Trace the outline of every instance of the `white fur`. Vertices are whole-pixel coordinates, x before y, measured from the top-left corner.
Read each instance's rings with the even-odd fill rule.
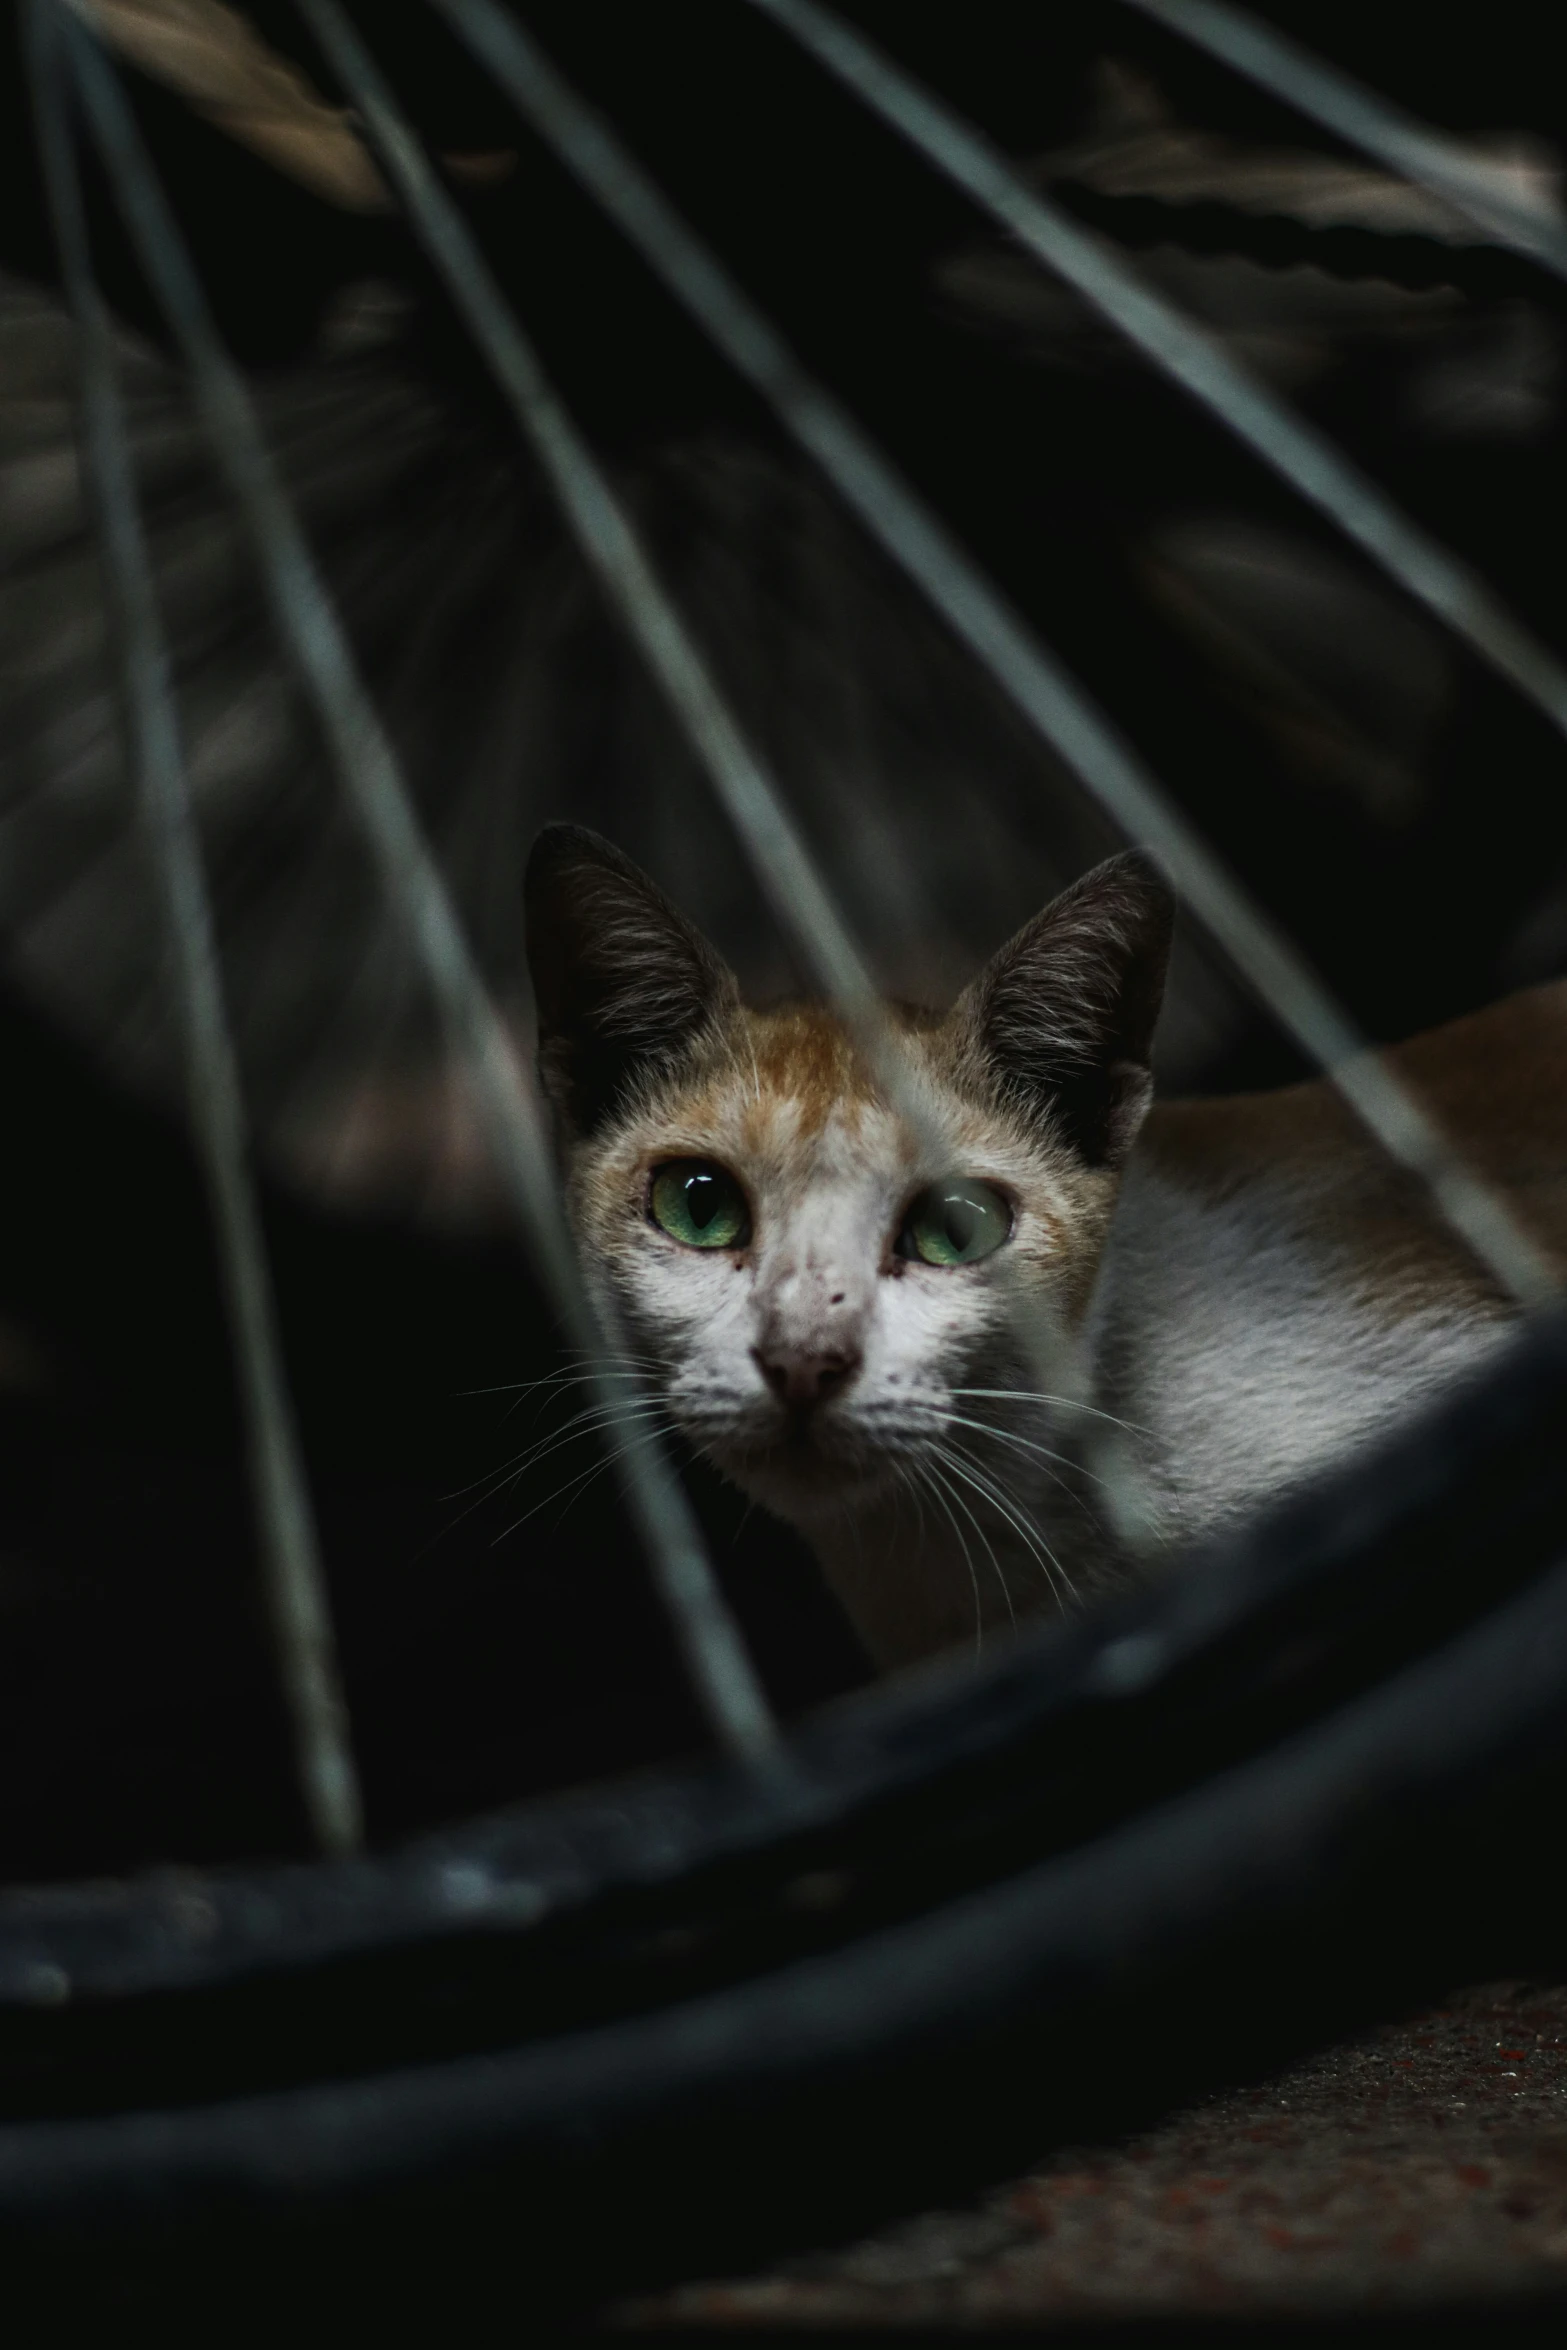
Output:
[[[1138,1452],[1158,1517],[1170,1538],[1190,1538],[1242,1515],[1379,1435],[1448,1384],[1478,1366],[1506,1334],[1502,1315],[1455,1295],[1397,1310],[1370,1289],[1352,1257],[1326,1237],[1287,1184],[1258,1179],[1220,1199],[1185,1189],[1134,1154],[1118,1205],[1088,1327],[1104,1403],[1138,1429]]]

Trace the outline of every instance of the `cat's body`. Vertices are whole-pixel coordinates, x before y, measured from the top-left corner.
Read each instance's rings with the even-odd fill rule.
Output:
[[[918,1119],[894,1110],[829,1010],[806,1004],[752,1012],[700,935],[609,845],[564,826],[544,835],[529,872],[530,949],[541,1016],[541,1071],[559,1123],[572,1214],[590,1269],[610,1288],[675,1425],[760,1501],[800,1526],[876,1662],[890,1667],[975,1636],[1126,1570],[1102,1480],[1130,1469],[1155,1532],[1138,1563],[1227,1521],[1371,1437],[1495,1347],[1511,1310],[1411,1180],[1389,1169],[1326,1085],[1149,1110],[1148,1050],[1169,951],[1169,892],[1144,860],[1118,858],[1068,891],[1003,949],[947,1016],[894,1012]],[[1398,1049],[1398,1061],[1561,1261],[1567,1262],[1567,986],[1545,988]],[[1073,1359],[1041,1386],[1040,1317]]]
[[[1267,1094],[1156,1105],[1128,1161],[1086,1331],[1100,1400],[1139,1429],[1138,1453],[1163,1525],[1180,1538],[1209,1531],[1367,1440],[1484,1358],[1508,1329],[1513,1314],[1417,1181],[1396,1171],[1325,1079]],[[1386,1054],[1558,1264],[1567,1270],[1567,982],[1555,982],[1418,1037]]]

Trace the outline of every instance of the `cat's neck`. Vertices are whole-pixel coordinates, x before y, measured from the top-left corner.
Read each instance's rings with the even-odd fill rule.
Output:
[[[1035,1470],[1008,1460],[1004,1477],[976,1463],[976,1475],[995,1482],[987,1494],[953,1463],[925,1475],[917,1489],[899,1488],[857,1511],[823,1517],[807,1533],[826,1579],[879,1669],[893,1669],[944,1650],[978,1646],[1044,1613],[1069,1612],[1127,1575],[1126,1559],[1089,1498],[1090,1486],[1081,1472],[1073,1476],[1063,1455],[1061,1470]]]

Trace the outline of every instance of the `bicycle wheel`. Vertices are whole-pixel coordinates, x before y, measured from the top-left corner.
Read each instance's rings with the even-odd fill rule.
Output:
[[[732,1761],[487,1815],[391,1853],[6,1896],[0,1982],[12,2004],[1,2182],[16,2241],[172,2225],[225,2248],[236,2224],[368,2231],[384,2251],[413,2210],[458,2200],[476,2241],[529,2213],[526,2245],[539,2288],[581,2294],[583,2229],[609,2203],[628,2217],[593,2291],[853,2225],[1471,1967],[1560,1950],[1558,1904],[1525,1860],[1561,1791],[1558,1323],[1547,1312],[1469,1392],[1181,1569],[1076,1625],[1036,1632],[997,1659],[847,1701],[778,1744],[719,1584],[680,1563],[691,1555],[683,1488],[644,1467],[627,1486],[631,1522]],[[520,1207],[543,1298],[589,1350],[605,1345],[540,1193],[537,1120],[504,1061],[513,944],[489,886],[497,836],[474,794],[431,858],[400,787],[423,689],[492,591],[496,548],[533,547],[562,669],[624,679],[626,655],[574,652],[561,619],[586,578],[649,661],[687,740],[661,737],[662,808],[711,786],[743,854],[713,852],[706,891],[743,923],[760,880],[784,946],[848,999],[845,928],[811,895],[811,851],[834,813],[833,758],[810,767],[797,823],[729,722],[718,688],[646,548],[675,547],[705,500],[732,535],[772,501],[821,542],[862,643],[894,613],[894,670],[929,650],[929,674],[900,685],[905,732],[929,695],[967,710],[1001,749],[1004,802],[1029,726],[1113,816],[1157,840],[1241,975],[1262,986],[1288,1046],[1259,1043],[1218,963],[1196,960],[1194,1053],[1227,1023],[1234,1070],[1352,1036],[1302,965],[1280,986],[1271,930],[951,538],[500,11],[440,11],[486,70],[400,15],[384,54],[407,71],[438,54],[421,126],[457,158],[443,182],[349,24],[315,5],[293,42],[369,130],[322,106],[308,121],[363,202],[267,315],[212,267],[216,323],[157,173],[190,199],[224,133],[191,128],[189,95],[125,105],[104,52],[41,6],[29,20],[100,421],[163,470],[138,553],[134,466],[119,509],[110,449],[96,492],[129,552],[119,576],[133,756],[174,795],[160,711],[207,712],[196,782],[231,788],[186,830],[186,1076],[238,1335],[243,1410],[304,1807],[329,1847],[358,1827],[306,1489],[247,1202],[242,1093],[269,1148],[299,1171],[302,1058],[319,1101],[385,1067],[437,1068],[443,1024],[472,1057],[499,1175],[483,1202]],[[745,378],[721,418],[739,438],[606,471],[513,317],[495,303],[495,219],[470,227],[449,188],[520,171],[589,252],[589,196]],[[429,394],[366,365],[367,341],[338,376],[256,376],[284,464],[224,352],[218,323],[274,366],[322,292],[375,256],[429,307],[420,331],[473,404],[479,479],[519,424],[583,551],[564,571],[556,541],[523,499],[494,545],[449,541],[450,599],[389,727],[362,674],[403,639],[440,474],[428,470]],[[156,898],[114,795],[119,762],[89,778],[74,812],[47,789],[20,796],[15,962],[55,1017],[155,1095],[179,1082],[181,1024],[161,1009]],[[812,9],[766,9],[1126,327],[1132,297],[1073,229],[949,115],[923,118],[897,73]],[[211,522],[210,458],[169,418],[164,360],[134,360],[131,407],[91,271],[105,188],[68,177],[66,93],[96,140],[131,247],[113,249],[104,280],[121,311],[148,316],[154,297],[209,430],[240,524]],[[354,821],[325,824],[310,789],[279,802],[259,852],[250,791],[307,722],[340,764]],[[1378,494],[1329,467],[1317,502],[1417,592],[1427,547]],[[1466,637],[1470,653],[1552,708],[1555,669],[1489,602],[1425,595]],[[1308,443],[1217,369],[1207,384],[1220,423],[1297,481]],[[714,363],[668,320],[641,394],[709,412]],[[270,610],[295,664],[225,770],[221,715],[251,692]],[[415,561],[396,578],[333,528],[407,495]],[[1209,616],[1223,598],[1211,531],[1196,562],[1166,530],[1159,581]],[[594,335],[560,342],[568,399],[620,430]],[[140,647],[132,624],[158,602],[187,646],[220,583],[211,637],[161,686],[156,625]],[[1201,392],[1202,348],[1166,317],[1141,314],[1143,351]],[[1525,1257],[1478,1209],[1462,1229],[1505,1287]],[[872,874],[855,909],[911,953],[908,911]],[[1097,818],[1066,817],[1025,878],[1080,860]],[[947,295],[996,305],[997,274],[958,253]],[[697,606],[733,607],[733,563],[691,564]],[[46,721],[25,738],[34,781],[58,782],[62,743]],[[1383,756],[1356,823],[1380,822],[1402,785]],[[855,515],[852,543],[802,471],[791,438]],[[304,911],[308,948],[276,959],[278,907]],[[1205,215],[1197,242],[1249,261],[1245,237]],[[1409,1109],[1390,1094],[1357,1103],[1385,1140]],[[1493,188],[1483,254],[1520,245]],[[951,242],[949,199],[926,195],[921,232]],[[599,744],[596,790],[622,789],[624,754]],[[619,269],[635,319],[667,298]],[[1485,1890],[1460,1920],[1447,1894],[1455,1870]],[[231,586],[249,532],[260,586]],[[500,412],[474,386],[476,355],[493,368]],[[346,482],[335,461],[357,431],[364,463]],[[1003,842],[1027,832],[1020,798],[1004,805]],[[630,33],[609,79],[647,63]]]

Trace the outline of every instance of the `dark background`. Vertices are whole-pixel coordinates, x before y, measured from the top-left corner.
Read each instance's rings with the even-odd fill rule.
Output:
[[[1065,297],[1017,300],[984,224],[742,6],[537,6],[525,13],[824,376],[847,400],[1088,686],[1376,1036],[1397,1036],[1554,973],[1567,959],[1567,794],[1560,745],[1544,721],[1416,615],[1176,393],[1122,353]],[[104,922],[136,895],[121,806],[87,831],[59,778],[61,715],[104,691],[101,652],[50,670],[39,656],[41,618],[95,595],[82,516],[8,547],[0,561],[0,1869],[17,1877],[292,1850],[302,1841],[258,1603],[222,1323],[199,1189],[173,1109],[154,932]],[[551,1481],[486,1498],[533,1422],[533,1401],[485,1392],[559,1367],[549,1326],[481,1179],[435,1179],[430,1022],[394,959],[387,985],[352,991],[386,948],[301,712],[239,818],[211,820],[214,887],[250,1082],[272,1250],[374,1830],[380,1836],[698,1743],[702,1736],[608,1479],[506,1531]],[[507,1002],[521,1002],[518,886],[527,837],[543,817],[584,813],[643,857],[711,927],[757,986],[790,979],[752,887],[633,662],[604,621],[417,252],[395,221],[352,219],[304,193],[132,76],[138,108],[227,333],[249,370],[484,960]],[[420,128],[440,149],[516,151],[505,183],[463,195],[559,383],[640,520],[892,985],[936,993],[1110,843],[1073,788],[833,512],[748,397],[730,380],[420,8],[361,13]],[[1203,202],[1119,200],[1044,164],[1043,178],[1246,352],[1551,642],[1561,641],[1563,289],[1486,250],[1432,237],[1303,232],[1298,217]],[[1142,74],[1172,119],[1307,168],[1333,146],[1114,7],[859,8],[853,14],[1020,158],[1080,144],[1100,119],[1107,59]],[[1523,131],[1567,151],[1546,13],[1518,4],[1468,24],[1383,5],[1265,12],[1434,122],[1468,135]],[[787,1710],[851,1684],[862,1669],[798,1547],[697,1479],[730,1593]],[[1184,943],[1164,1053],[1172,1088],[1240,1088],[1300,1072],[1199,942]],[[225,553],[219,595],[170,575],[170,622],[192,734],[274,662],[252,590]],[[372,1180],[338,1179],[299,1142],[295,1073],[318,1032],[328,1038],[310,1114],[344,1101],[367,1070],[412,1086],[414,1138]],[[0,98],[0,262],[19,302],[54,288],[13,25]],[[184,445],[168,458],[156,358],[133,380],[159,547],[219,544],[222,495]],[[156,342],[157,322],[101,189],[94,200],[99,266],[122,319]],[[35,384],[4,373],[4,456],[37,452],[59,423],[39,422]],[[344,289],[398,289],[392,328],[342,356]],[[327,81],[286,6],[250,17]]]

